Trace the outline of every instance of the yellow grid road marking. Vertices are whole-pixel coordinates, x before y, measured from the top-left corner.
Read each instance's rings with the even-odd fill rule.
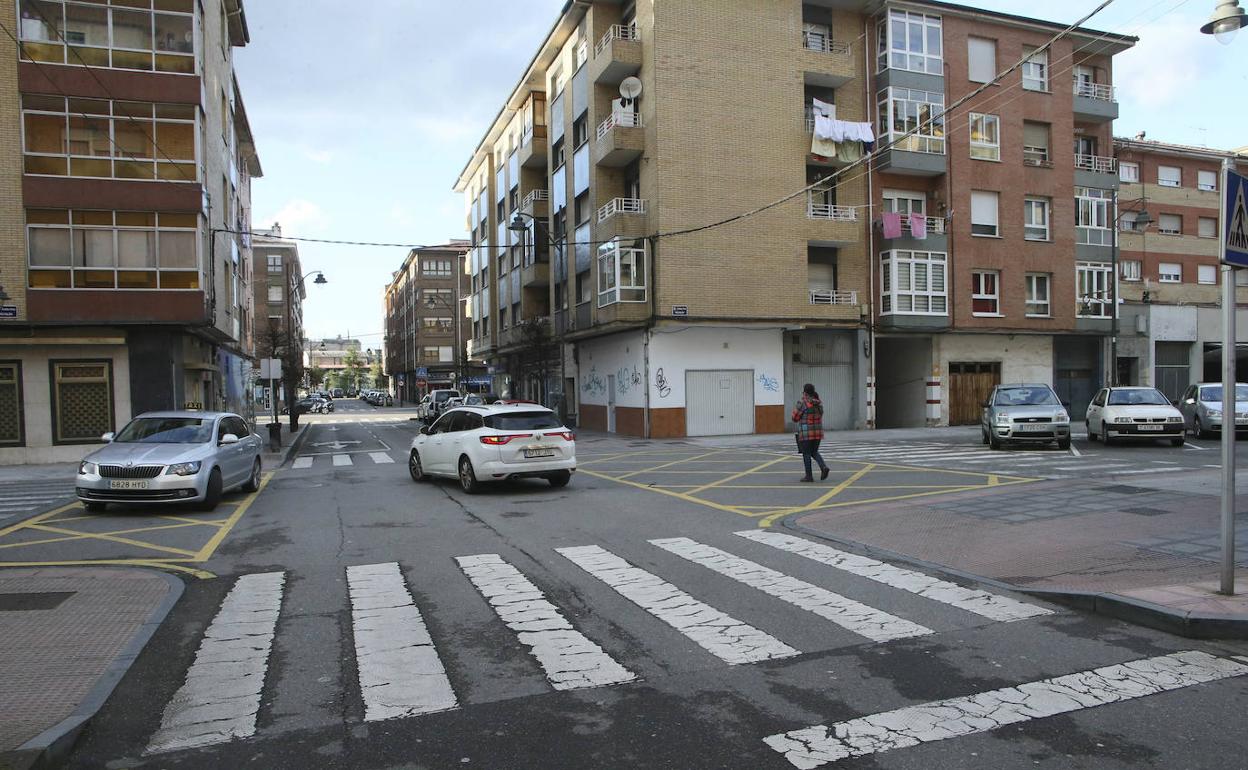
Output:
[[[694,494],[714,487],[721,483],[735,480],[749,475],[753,473],[758,473],[762,472],[769,467],[783,461],[788,458],[781,457],[768,461],[748,470],[736,473],[725,478],[693,489],[688,494]]]
[[[88,535],[70,530],[37,523],[30,528],[55,534],[71,535],[73,539],[96,539],[136,546],[141,548],[190,557],[195,556],[192,551],[159,545],[137,540],[104,533],[92,533]]]
[[[649,468],[641,469],[627,473],[619,477],[622,479],[650,472],[663,472],[659,470],[668,467],[682,463],[692,459],[698,459],[704,457],[708,457],[718,453],[717,451],[713,451],[687,458],[683,458],[662,464]],[[710,473],[715,473],[715,471],[704,471]]]
[[[13,548],[76,540],[95,539],[98,533],[48,527],[49,523],[62,521],[64,520],[50,520],[52,521],[30,526],[30,529],[51,532],[55,531],[76,533],[77,534],[39,540],[0,544],[0,549]],[[114,536],[136,534],[145,532],[186,528],[195,522],[133,528],[132,529],[108,531],[102,534]]]

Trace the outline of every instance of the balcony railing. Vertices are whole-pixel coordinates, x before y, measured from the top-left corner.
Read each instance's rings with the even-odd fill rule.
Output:
[[[548,190],[544,189],[534,189],[526,195],[521,204],[521,209],[527,208],[531,205],[539,201],[549,201],[549,195]]]
[[[857,220],[857,211],[854,207],[823,203],[808,197],[807,217],[811,219],[853,222]]]
[[[810,288],[809,293],[809,301],[811,305],[858,305],[857,291],[846,291],[823,288]]]
[[[620,197],[613,199],[598,210],[597,221],[602,222],[618,214],[644,214],[646,201],[644,199]]]
[[[940,217],[925,217],[926,235],[940,235],[945,233],[945,219]],[[909,236],[913,235],[913,231],[911,222],[908,216],[903,215],[901,221],[901,229],[904,235]]]
[[[827,53],[844,54],[849,54],[851,49],[850,44],[842,41],[833,40],[829,35],[815,32],[802,31],[802,44],[805,49]]]
[[[1024,164],[1030,166],[1047,168],[1051,168],[1053,164],[1050,158],[1050,154],[1048,148],[1044,147],[1023,146],[1023,156]]]
[[[1075,156],[1075,165],[1076,169],[1101,173],[1116,173],[1117,167],[1117,158],[1111,157],[1079,154]]]
[[[1112,102],[1116,102],[1115,90],[1113,86],[1106,84],[1082,82],[1075,78],[1073,85],[1073,91],[1074,95],[1089,98]]]
[[[604,48],[610,45],[613,40],[627,40],[634,41],[639,40],[637,28],[635,23],[626,25],[612,25],[598,42],[595,47],[595,57],[601,54]]]
[[[643,122],[640,113],[629,111],[614,112],[603,121],[597,128],[596,136],[599,141],[603,140],[611,130],[616,127],[635,128],[643,127]]]

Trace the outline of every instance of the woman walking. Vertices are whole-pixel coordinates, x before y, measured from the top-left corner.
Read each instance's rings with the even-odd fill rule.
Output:
[[[821,480],[826,479],[830,470],[818,451],[823,437],[822,423],[823,409],[821,401],[813,385],[808,383],[803,386],[803,393],[792,414],[792,419],[797,427],[797,442],[802,455],[805,471],[805,475],[801,482],[813,482],[812,471],[812,456],[821,469]]]

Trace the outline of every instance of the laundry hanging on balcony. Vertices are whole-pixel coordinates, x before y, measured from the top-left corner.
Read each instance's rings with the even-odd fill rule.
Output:
[[[926,239],[926,219],[925,215],[917,213],[911,213],[909,216],[909,222],[912,237],[919,240]]]
[[[881,217],[883,238],[888,239],[900,238],[902,233],[902,215],[897,212],[884,212]]]
[[[843,163],[851,163],[860,159],[863,151],[863,143],[874,143],[874,136],[870,122],[839,121],[835,116],[835,106],[812,98],[813,133],[812,138],[812,154],[827,159],[834,159]]]

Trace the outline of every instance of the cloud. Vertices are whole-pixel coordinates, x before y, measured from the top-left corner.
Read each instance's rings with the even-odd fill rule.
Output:
[[[259,222],[261,227],[268,227],[272,223],[280,223],[284,234],[298,236],[307,234],[324,232],[328,223],[328,219],[323,209],[317,203],[304,199],[291,199],[273,215],[265,218],[257,218],[253,221]]]
[[[334,157],[332,151],[321,149],[309,149],[304,149],[304,156],[311,161],[320,165],[327,165],[331,163]]]

